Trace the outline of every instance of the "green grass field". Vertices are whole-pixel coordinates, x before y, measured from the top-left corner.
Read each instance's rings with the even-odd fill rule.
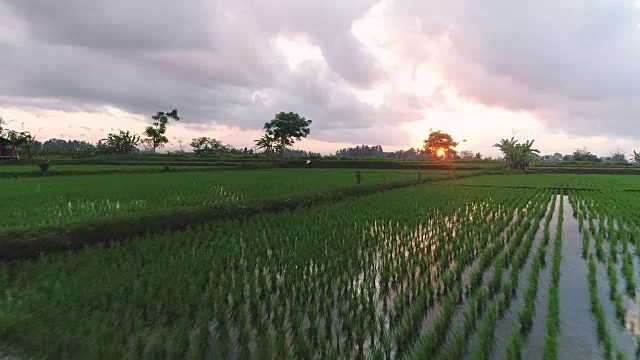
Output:
[[[355,186],[354,170],[338,169],[301,170],[295,169],[269,169],[271,170],[169,173],[147,174],[117,174],[40,178],[10,179],[0,180],[3,195],[0,199],[5,209],[11,209],[11,216],[0,216],[0,230],[19,227],[27,228],[46,225],[56,225],[83,222],[110,217],[152,213],[213,204],[238,203],[261,200],[281,199],[309,192],[324,191],[340,187]],[[362,184],[371,184],[418,179],[417,171],[362,169]],[[451,176],[452,172],[444,171],[420,171],[423,178],[442,178]]]
[[[451,180],[451,171],[422,172],[423,179],[440,180],[377,193],[369,193],[330,203],[325,202],[276,213],[264,212],[250,217],[211,221],[185,229],[138,236],[128,241],[92,247],[73,252],[45,255],[38,259],[0,263],[0,356],[60,358],[348,358],[466,359],[575,358],[585,353],[594,358],[636,358],[639,336],[626,324],[638,311],[640,271],[640,201],[640,177],[625,175],[583,175],[563,174],[487,175]],[[279,170],[268,170],[162,174],[125,174],[0,180],[4,203],[24,210],[23,220],[2,220],[5,228],[20,229],[31,226],[24,219],[37,219],[42,224],[75,224],[105,217],[131,218],[148,212],[199,207],[212,202],[229,206],[355,186],[354,170]],[[363,185],[418,180],[416,171],[362,170]]]

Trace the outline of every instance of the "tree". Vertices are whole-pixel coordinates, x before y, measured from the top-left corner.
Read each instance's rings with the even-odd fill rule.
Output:
[[[231,146],[226,146],[222,144],[222,142],[216,139],[207,137],[200,137],[196,138],[193,138],[190,146],[194,148],[194,151],[197,156],[200,156],[228,151]]]
[[[26,154],[28,159],[32,158],[40,143],[36,141],[36,138],[31,133],[27,131],[20,132],[10,131],[9,138],[12,142],[14,147],[21,150]]]
[[[125,155],[131,154],[140,142],[140,136],[131,134],[129,131],[124,131],[120,130],[119,134],[114,134],[110,133],[107,139],[100,140],[98,143],[98,148],[105,152],[110,154]]]
[[[609,156],[605,158],[605,161],[609,162],[622,163],[627,163],[626,155],[624,150],[620,149],[616,149],[616,150],[609,154]]]
[[[455,142],[450,135],[439,130],[440,131],[432,131],[429,135],[428,139],[424,140],[423,148],[426,153],[431,155],[431,157],[436,158],[440,157],[443,158],[451,158],[458,153],[453,149],[458,145],[458,142]]]
[[[581,149],[576,149],[573,154],[572,159],[573,161],[584,162],[601,162],[601,158],[600,160],[597,155],[593,154],[585,149]]]
[[[256,140],[255,141],[256,147],[260,149],[264,149],[265,152],[268,157],[271,157],[273,151],[274,145],[274,138],[267,134],[264,134],[260,139]]]
[[[459,153],[459,156],[461,160],[468,160],[466,161],[475,160],[476,158],[476,154],[472,151],[468,150],[464,150]]]
[[[375,145],[371,146],[367,145],[359,145],[355,147],[351,147],[343,149],[339,149],[336,153],[336,157],[340,158],[344,157],[365,158],[382,158],[385,154],[381,145]]]
[[[564,157],[563,156],[561,153],[557,153],[557,152],[553,154],[554,155],[549,154],[542,157],[542,160],[548,162],[552,162],[556,163],[558,162],[562,162]]]
[[[28,131],[18,132],[13,130],[9,130],[6,135],[6,137],[11,143],[14,157],[19,158],[17,151],[17,148],[25,145],[29,146],[35,143],[35,137],[31,135]],[[30,152],[31,148],[29,148],[28,156],[30,159],[33,153]]]
[[[635,164],[638,165],[640,165],[640,153],[639,153],[634,150],[633,153],[631,161]]]
[[[284,158],[284,151],[287,147],[292,146],[295,142],[307,137],[310,132],[310,126],[313,120],[308,120],[296,113],[290,112],[288,113],[280,112],[269,122],[265,123],[264,128],[268,136],[272,137],[275,144],[274,149],[279,152],[281,158]]]
[[[176,109],[174,109],[170,112],[157,112],[157,114],[152,116],[153,121],[153,126],[149,126],[145,129],[144,133],[147,137],[142,141],[149,146],[148,147],[152,149],[155,154],[157,147],[163,147],[169,140],[165,135],[166,131],[166,127],[168,123],[172,119],[176,121],[180,120]]]
[[[67,140],[53,138],[46,141],[42,144],[40,152],[47,155],[62,155],[79,156],[95,154],[98,149],[95,145],[85,141],[71,140],[67,141]],[[102,153],[107,153],[103,149]]]
[[[535,154],[539,154],[539,150],[532,148],[534,140],[528,140],[524,143],[520,143],[512,137],[511,139],[503,139],[498,143],[497,143],[492,146],[499,148],[504,155],[505,165],[507,168],[514,169],[528,170],[529,163]]]

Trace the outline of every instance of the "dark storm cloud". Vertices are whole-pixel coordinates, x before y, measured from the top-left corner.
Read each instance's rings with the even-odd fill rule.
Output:
[[[81,0],[58,2],[31,0],[0,0],[0,6],[20,31],[0,28],[0,52],[9,55],[0,66],[0,102],[7,105],[30,104],[37,107],[38,98],[44,107],[54,104],[56,109],[97,109],[106,105],[116,106],[137,114],[147,114],[169,107],[179,108],[186,122],[218,123],[246,129],[259,128],[276,113],[283,110],[296,111],[314,120],[318,129],[364,129],[386,121],[381,114],[358,100],[348,86],[370,86],[381,75],[374,60],[362,48],[350,31],[352,22],[370,9],[373,1],[355,1],[345,4],[337,0],[304,4],[293,0],[243,2],[199,0],[186,3],[175,0],[141,0],[133,2],[126,0]],[[302,36],[321,49],[327,64],[309,63],[290,71],[285,59],[272,41],[278,35]],[[336,132],[338,138],[345,132]]]
[[[97,1],[75,0],[63,1],[17,0],[4,0],[13,6],[23,19],[28,23],[33,36],[48,43],[81,46],[97,49],[127,49],[133,51],[143,49],[198,48],[211,46],[212,35],[215,35],[215,26],[209,26],[219,21],[219,13],[214,12],[204,0],[189,0],[189,7],[180,1],[152,0],[139,0],[135,1],[121,0]]]
[[[640,117],[639,107],[633,105],[640,95],[640,74],[636,69],[640,59],[639,12],[633,1],[573,0],[560,2],[548,0],[525,2],[503,0],[475,1],[455,0],[441,4],[403,0],[394,3],[393,14],[410,24],[412,19],[420,22],[420,31],[427,37],[447,36],[451,44],[452,53],[444,70],[446,78],[456,86],[463,95],[475,98],[483,103],[518,110],[534,111],[549,127],[562,129],[572,133],[588,135],[607,134],[640,136],[640,132],[630,119]]]

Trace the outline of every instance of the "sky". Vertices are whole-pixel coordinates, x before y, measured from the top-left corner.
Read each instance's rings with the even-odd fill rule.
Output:
[[[169,149],[187,148],[192,137],[209,135],[237,147],[251,147],[262,132],[262,126],[280,111],[294,111],[313,121],[310,137],[295,145],[299,149],[327,153],[358,144],[382,145],[386,151],[419,147],[431,129],[448,132],[457,140],[466,140],[458,148],[495,156],[499,152],[491,146],[502,138],[534,139],[542,154],[567,153],[582,147],[602,156],[617,150],[640,150],[640,24],[640,8],[637,1],[615,0],[542,0],[527,2],[507,0],[381,0],[193,0],[186,2],[179,0],[0,0],[0,114],[14,130],[30,130],[39,139],[57,138],[95,141],[120,128],[140,134],[155,112],[178,109],[181,121],[168,127]]]

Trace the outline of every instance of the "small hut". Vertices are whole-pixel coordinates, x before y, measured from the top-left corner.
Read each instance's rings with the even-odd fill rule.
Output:
[[[0,160],[4,160],[17,159],[18,157],[17,152],[15,147],[10,140],[0,137]]]

